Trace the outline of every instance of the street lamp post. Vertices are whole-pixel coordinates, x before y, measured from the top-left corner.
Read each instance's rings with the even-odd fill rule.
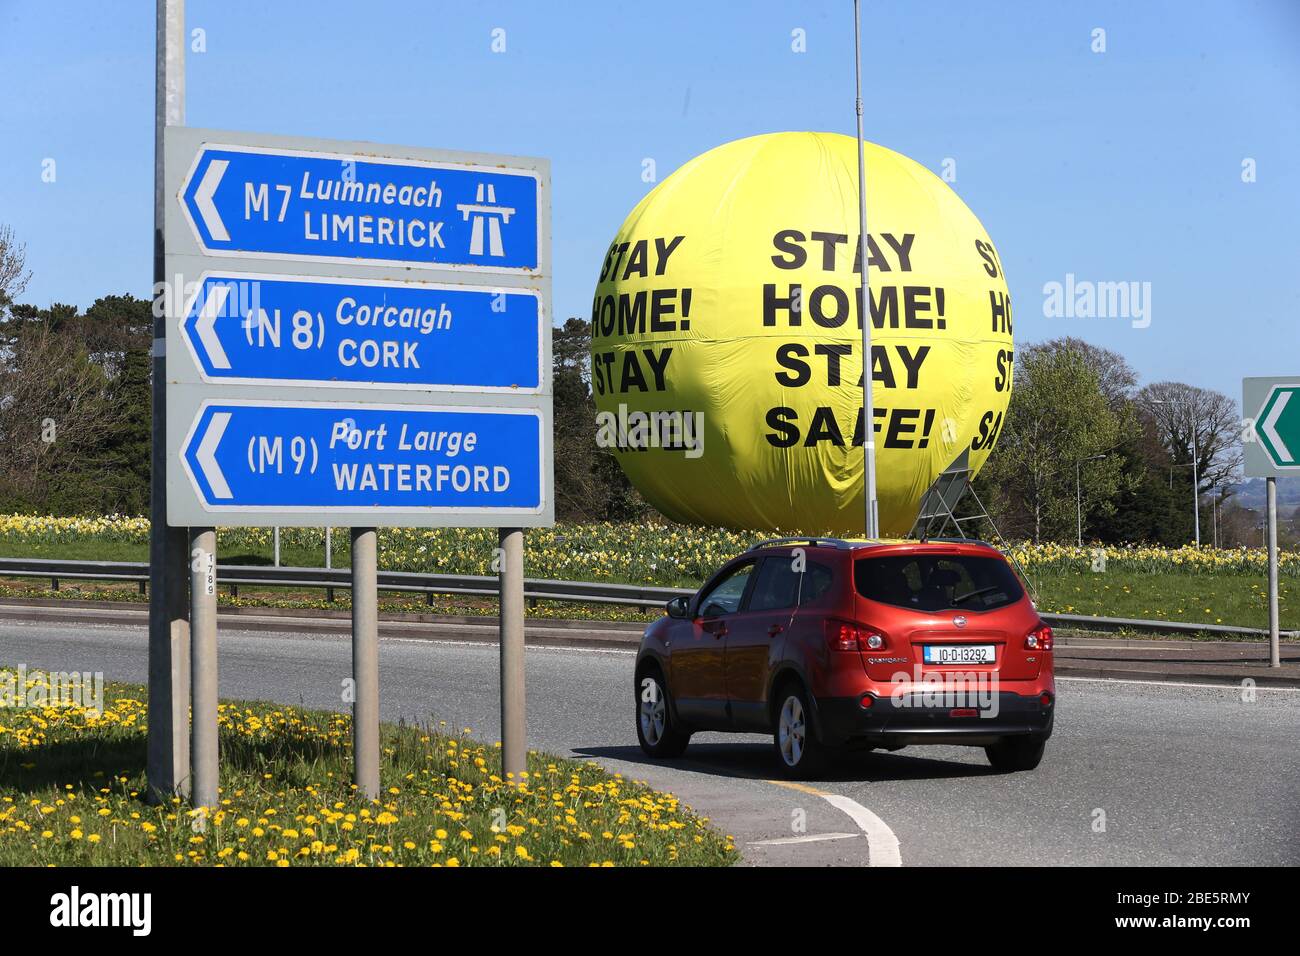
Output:
[[[866,199],[866,171],[864,153],[863,108],[861,82],[860,1],[854,0],[855,59],[857,145],[859,192],[859,250],[861,286],[861,343],[863,367],[862,397],[863,401],[864,469],[864,524],[867,539],[873,539],[879,536],[874,427],[874,410],[872,372],[872,331]]]
[[[1199,549],[1201,545],[1199,514],[1199,482],[1198,461],[1199,455],[1197,443],[1197,430],[1194,416],[1189,410],[1189,426],[1192,437],[1192,462],[1195,536],[1195,545]]]

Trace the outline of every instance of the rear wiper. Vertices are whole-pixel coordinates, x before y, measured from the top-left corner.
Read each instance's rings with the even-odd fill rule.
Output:
[[[959,604],[963,603],[971,598],[996,591],[1001,590],[1001,585],[995,585],[977,589],[967,593],[959,597],[954,597],[951,602],[951,606],[955,606]]]

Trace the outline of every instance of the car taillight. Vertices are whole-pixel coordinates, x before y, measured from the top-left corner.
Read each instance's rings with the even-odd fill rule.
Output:
[[[885,643],[882,635],[862,625],[852,622],[829,619],[825,622],[827,642],[832,651],[876,651],[882,649]]]
[[[1027,634],[1025,648],[1030,650],[1051,651],[1053,647],[1053,634],[1051,626],[1043,625]]]

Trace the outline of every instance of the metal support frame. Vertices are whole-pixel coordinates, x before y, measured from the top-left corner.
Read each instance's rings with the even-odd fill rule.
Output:
[[[998,548],[1014,566],[1029,588],[1032,598],[1037,602],[1038,596],[1036,588],[998,528],[974,488],[972,483],[973,471],[969,463],[969,450],[964,450],[955,461],[942,471],[922,497],[917,516],[907,536],[924,542],[931,539],[949,537],[946,532],[951,528],[953,533],[951,537],[962,540],[976,540],[966,534],[962,525],[969,522],[987,521]],[[958,505],[968,497],[973,500],[976,510],[971,514],[961,517],[957,515]]]

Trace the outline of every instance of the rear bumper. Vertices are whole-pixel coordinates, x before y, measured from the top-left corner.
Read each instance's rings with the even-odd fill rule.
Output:
[[[1027,736],[1046,739],[1052,732],[1056,696],[1044,707],[1037,693],[1029,696],[1004,691],[989,696],[982,707],[975,707],[975,715],[968,715],[970,708],[953,706],[952,702],[932,701],[920,696],[898,699],[887,697],[871,697],[871,707],[864,708],[860,697],[831,697],[816,699],[818,726],[823,742],[832,745],[898,746],[918,744],[952,744],[986,746],[1006,736]]]

